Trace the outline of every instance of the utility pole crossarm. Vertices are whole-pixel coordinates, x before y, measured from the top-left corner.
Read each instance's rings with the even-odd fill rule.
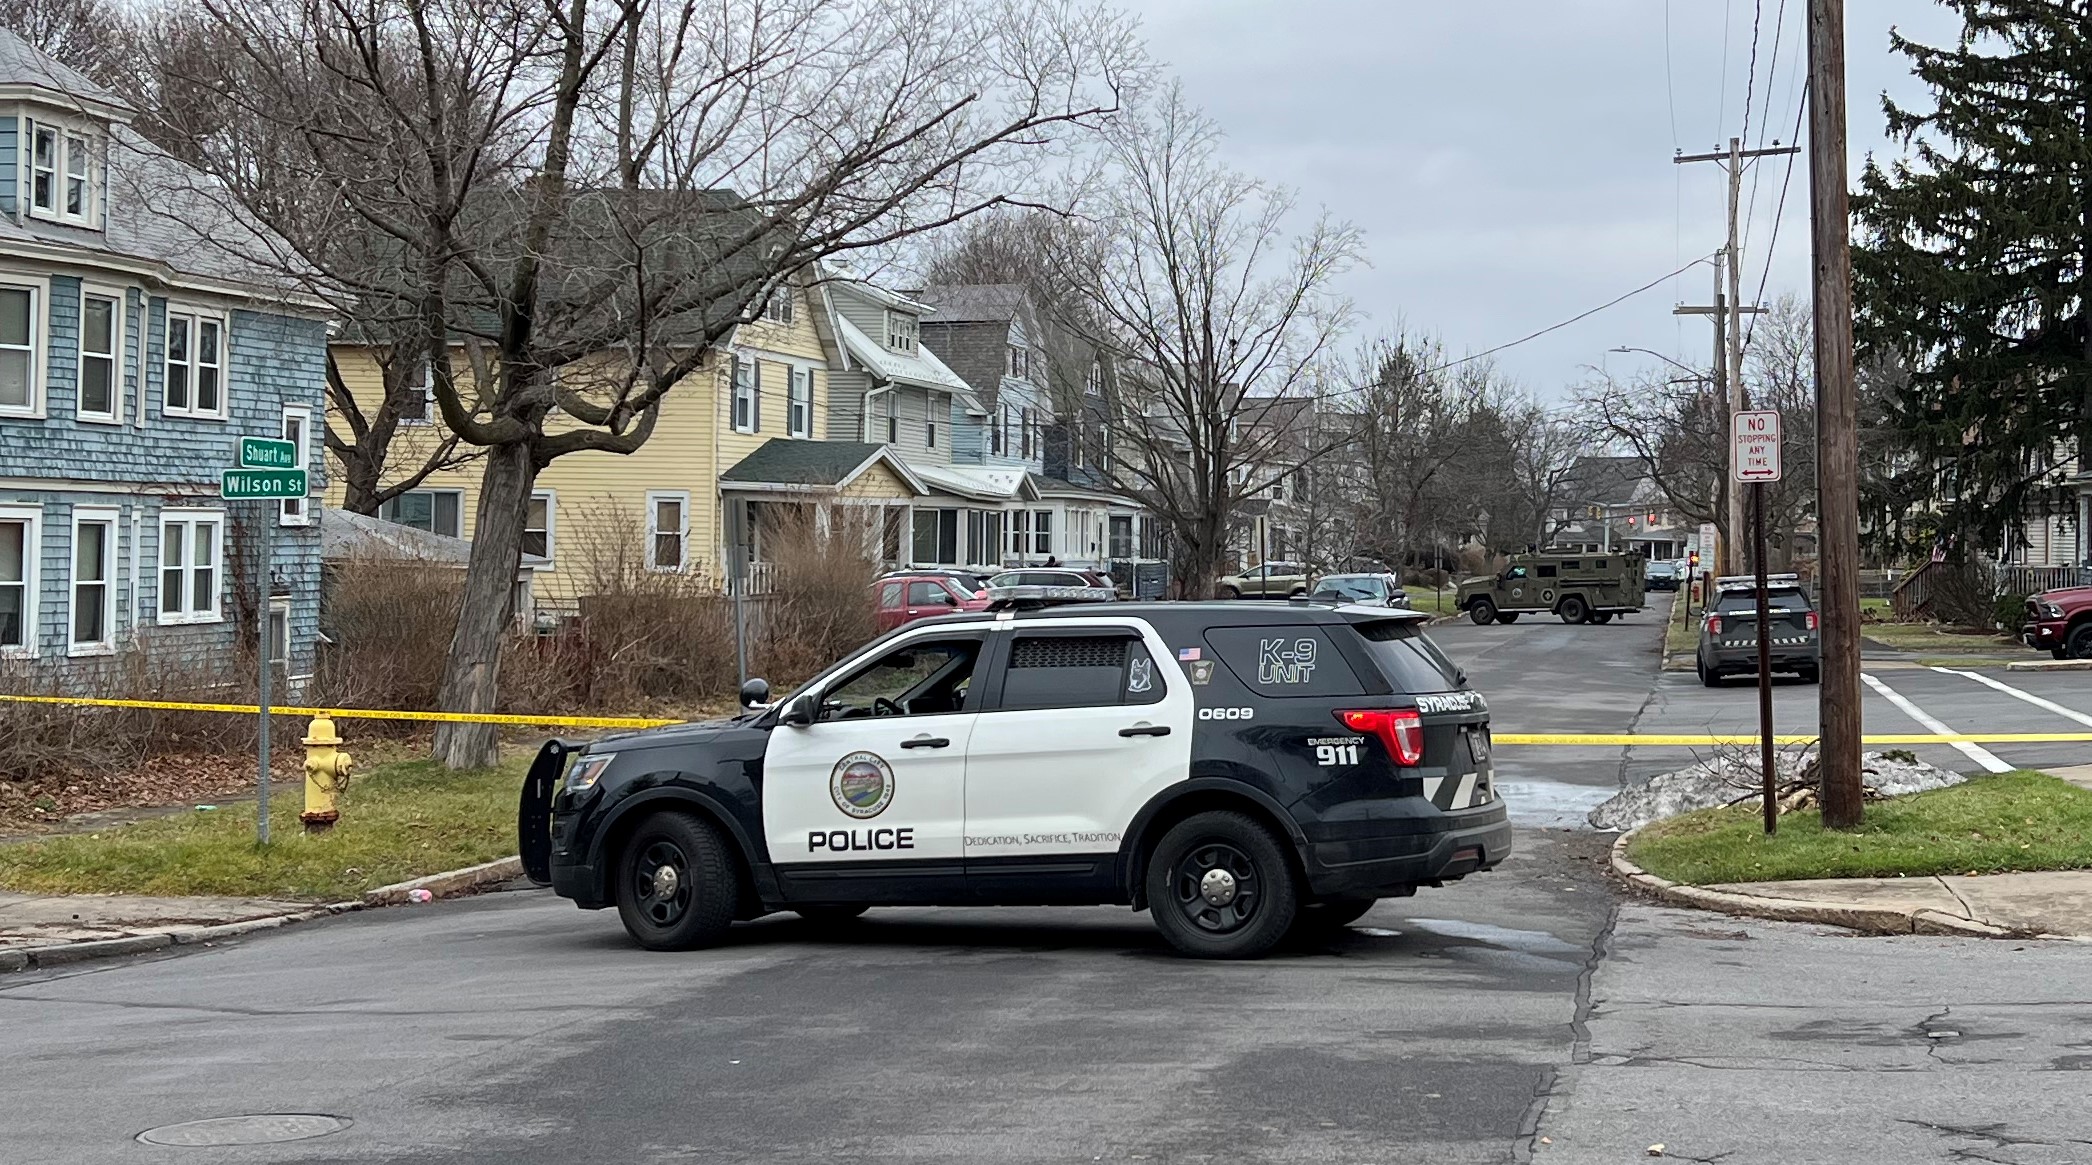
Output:
[[[1677,305],[1673,311],[1673,315],[1684,316],[1693,315],[1710,316],[1731,314],[1731,310],[1724,306]],[[1735,309],[1735,314],[1760,314],[1770,310],[1762,306],[1746,306]]]
[[[1750,159],[1759,157],[1796,155],[1802,152],[1799,147],[1781,147],[1734,151],[1724,150],[1702,154],[1674,156],[1674,163],[1679,164],[1713,161],[1726,162],[1733,158]]]

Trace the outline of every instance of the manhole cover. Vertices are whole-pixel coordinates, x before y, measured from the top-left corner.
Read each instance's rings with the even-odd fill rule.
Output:
[[[163,1146],[198,1147],[267,1144],[319,1137],[343,1130],[352,1124],[347,1118],[316,1114],[259,1114],[204,1119],[158,1127],[138,1134],[137,1141]]]

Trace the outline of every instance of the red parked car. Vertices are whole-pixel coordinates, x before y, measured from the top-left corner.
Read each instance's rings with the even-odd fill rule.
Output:
[[[881,631],[890,630],[912,620],[967,611],[987,610],[989,600],[968,591],[947,574],[898,574],[883,578],[874,584],[877,599],[876,622]]]
[[[2022,638],[2030,647],[2049,650],[2056,659],[2092,659],[2092,586],[2059,589],[2031,596],[2027,601],[2027,616]]]

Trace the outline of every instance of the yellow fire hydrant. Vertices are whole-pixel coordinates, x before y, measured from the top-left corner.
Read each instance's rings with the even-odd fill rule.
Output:
[[[322,833],[331,828],[339,818],[337,798],[347,785],[353,762],[350,754],[338,748],[343,742],[337,733],[331,717],[321,716],[312,720],[303,741],[307,753],[305,763],[305,810],[300,816],[307,834]]]

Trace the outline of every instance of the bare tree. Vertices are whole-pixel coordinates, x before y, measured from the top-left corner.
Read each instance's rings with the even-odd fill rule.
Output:
[[[1498,549],[1516,551],[1527,545],[1537,548],[1548,546],[1567,524],[1558,519],[1558,509],[1579,460],[1592,450],[1584,425],[1561,411],[1551,410],[1529,401],[1506,415],[1509,458],[1504,490],[1497,495],[1504,500],[1505,522],[1492,522],[1491,543]]]
[[[16,33],[32,46],[64,64],[98,81],[107,82],[111,68],[121,62],[130,12],[109,0],[11,0],[0,8],[0,27]]]
[[[664,397],[693,374],[709,373],[714,346],[757,314],[773,286],[829,255],[883,246],[1011,200],[1038,156],[1115,108],[1148,69],[1126,18],[1070,0],[731,0],[715,5],[657,5],[651,0],[200,0],[205,17],[239,55],[214,92],[261,126],[267,164],[304,166],[334,199],[276,201],[237,180],[253,163],[236,123],[203,157],[251,215],[269,225],[302,214],[325,214],[393,262],[330,269],[325,255],[280,256],[283,267],[336,294],[410,305],[425,342],[432,394],[445,429],[484,454],[472,560],[440,698],[445,710],[491,711],[525,517],[537,474],[555,458],[585,451],[631,453],[649,438]],[[454,724],[438,732],[436,754],[454,768],[493,760],[491,727]],[[284,235],[312,239],[309,223]]]
[[[1187,596],[1208,596],[1219,574],[1239,505],[1313,457],[1287,454],[1298,433],[1283,413],[1310,417],[1320,373],[1353,315],[1349,303],[1332,294],[1331,281],[1360,257],[1358,232],[1320,216],[1296,236],[1284,226],[1295,206],[1290,194],[1230,169],[1216,157],[1217,130],[1173,86],[1148,105],[1115,118],[1105,134],[1110,180],[1089,208],[1098,223],[1094,248],[1058,255],[1054,271],[1080,296],[1079,326],[1092,329],[1094,346],[1118,358],[1103,391],[1118,441],[1109,474],[1113,488],[1139,501],[1170,532],[1174,574]]]

